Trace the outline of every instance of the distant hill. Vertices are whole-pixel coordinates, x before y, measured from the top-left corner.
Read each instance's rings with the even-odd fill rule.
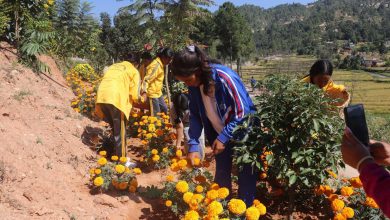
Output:
[[[313,54],[322,46],[326,45],[326,42],[335,42],[339,40],[349,41],[354,43],[361,42],[371,42],[375,45],[381,45],[390,40],[390,2],[387,0],[320,0],[308,5],[296,4],[284,4],[273,8],[267,9],[252,5],[245,5],[238,7],[241,13],[249,23],[253,31],[257,50],[266,53],[290,53]]]

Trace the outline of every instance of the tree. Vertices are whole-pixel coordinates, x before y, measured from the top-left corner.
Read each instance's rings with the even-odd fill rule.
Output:
[[[114,37],[114,28],[112,27],[110,15],[107,13],[101,13],[100,15],[101,27],[100,25],[101,31],[99,38],[100,36],[100,42],[104,43],[103,44],[104,49],[105,49],[112,60],[113,57],[115,52],[114,47],[115,38]]]
[[[10,17],[8,15],[10,10],[9,6],[7,6],[4,2],[4,0],[0,0],[0,38],[2,38],[4,33],[5,33],[9,20],[10,22]]]
[[[254,47],[251,29],[249,28],[248,24],[241,15],[235,6],[230,2],[226,2],[218,9],[215,19],[216,27],[216,31],[221,42],[219,49],[223,56],[225,58],[229,57],[230,61],[236,60],[239,62],[240,58],[247,56],[252,52]]]

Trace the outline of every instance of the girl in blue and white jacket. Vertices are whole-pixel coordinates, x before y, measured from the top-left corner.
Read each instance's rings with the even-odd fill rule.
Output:
[[[188,46],[182,51],[176,54],[171,65],[173,73],[176,79],[184,82],[189,88],[190,111],[189,146],[189,158],[199,157],[199,138],[204,127],[207,140],[211,144],[216,160],[216,167],[215,182],[221,187],[227,187],[231,192],[232,148],[233,130],[238,125],[243,122],[245,116],[255,112],[255,107],[252,102],[246,89],[240,78],[234,71],[227,67],[209,60],[204,52],[196,46]],[[257,171],[249,165],[239,172],[238,180],[239,188],[239,197],[244,200],[248,206],[252,205],[256,191]]]

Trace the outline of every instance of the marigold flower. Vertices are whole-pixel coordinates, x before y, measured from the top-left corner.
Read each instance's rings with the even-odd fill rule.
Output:
[[[124,166],[120,164],[119,164],[115,166],[115,171],[119,174],[121,174],[125,172],[125,166]]]
[[[103,157],[101,158],[96,162],[101,166],[103,166],[107,163],[107,159]]]
[[[346,218],[353,218],[354,216],[354,211],[353,209],[349,207],[345,207],[342,211],[342,215]]]
[[[151,153],[154,155],[157,155],[158,154],[158,150],[156,149],[152,149]]]
[[[134,167],[133,172],[138,175],[142,174],[142,172],[140,168],[135,168]]]
[[[328,196],[328,198],[330,201],[334,201],[334,200],[339,198],[337,194],[332,194]]]
[[[177,172],[180,168],[177,163],[172,163],[170,167],[170,168],[173,172]]]
[[[187,167],[187,160],[185,159],[181,159],[180,161],[179,159],[178,166],[182,169],[183,169]]]
[[[120,182],[118,187],[119,187],[120,190],[124,190],[128,187],[128,183],[126,182]]]
[[[355,188],[361,188],[363,185],[359,177],[353,177],[355,178],[351,178],[349,181],[351,185]]]
[[[123,164],[127,162],[127,157],[120,157],[120,160],[119,158],[120,163],[124,163]]]
[[[119,157],[118,159],[118,156],[112,156],[111,159],[113,161],[118,161]]]
[[[260,203],[261,204],[257,204],[255,207],[259,210],[260,215],[265,215],[266,213],[266,208],[264,204]]]
[[[218,189],[218,197],[219,199],[223,199],[227,198],[227,197],[229,194],[229,190],[225,187]]]
[[[177,159],[175,158],[174,157],[171,161],[171,163],[177,163]]]
[[[196,186],[195,190],[197,191],[195,192],[202,193],[204,189],[203,188],[201,185],[197,185],[199,186]]]
[[[101,151],[100,150],[99,155],[105,157],[107,154],[107,152],[105,151]]]
[[[183,201],[187,203],[188,205],[193,196],[193,193],[191,192],[185,192],[183,195]]]
[[[137,188],[133,186],[130,186],[129,188],[129,192],[133,193],[136,192]]]
[[[258,199],[254,199],[253,204],[255,206],[261,203]]]
[[[352,195],[354,191],[352,187],[342,187],[341,190],[341,195],[342,195],[347,197]]]
[[[184,193],[188,191],[189,187],[187,182],[185,181],[179,181],[176,185],[176,190],[179,192]]]
[[[365,205],[369,206],[369,207],[378,209],[379,207],[373,198],[370,197],[366,197]]]
[[[200,217],[199,216],[198,212],[194,210],[190,210],[192,211],[189,211],[185,214],[184,219],[185,220],[199,220]]]
[[[157,129],[155,133],[159,136],[162,136],[163,135],[163,131],[161,129]]]
[[[236,215],[242,215],[246,210],[246,205],[242,200],[238,199],[231,199],[228,204],[228,208],[230,212]]]
[[[90,175],[94,175],[95,173],[95,169],[93,168],[92,167],[89,171]]]
[[[96,169],[95,168],[94,173],[97,175],[101,174],[102,170],[101,172],[101,169]]]
[[[258,220],[260,216],[260,214],[259,210],[255,207],[249,207],[246,211],[246,220]]]
[[[158,155],[154,155],[152,158],[153,162],[158,162],[160,160],[160,156]]]
[[[207,192],[206,197],[211,200],[214,200],[218,198],[218,191],[216,190],[211,190]]]
[[[344,207],[345,205],[343,201],[339,199],[336,199],[332,201],[331,206],[332,210],[336,212],[341,211]]]
[[[328,174],[334,178],[337,179],[337,174],[330,170],[327,170]]]
[[[133,114],[132,115],[133,118],[137,118],[138,116],[139,115],[135,113]]]
[[[196,199],[197,202],[200,203],[203,201],[204,197],[202,194],[194,194],[192,198],[192,199]]]
[[[104,181],[104,179],[103,178],[99,176],[100,177],[96,177],[93,182],[95,186],[99,187],[99,186],[103,185]]]
[[[208,215],[215,216],[216,216],[220,215],[223,211],[223,207],[221,203],[217,201],[214,201],[210,203],[207,208]]]
[[[259,178],[263,180],[267,178],[267,174],[265,172],[261,172],[263,173],[260,173],[259,177],[261,177]]]
[[[212,183],[210,187],[210,188],[214,190],[218,190],[219,189],[219,185],[216,183]]]
[[[195,198],[191,198],[191,199],[188,204],[189,204],[191,210],[198,210],[199,208],[199,204],[198,202]]]
[[[167,147],[163,148],[162,152],[164,153],[168,153],[168,151],[169,151]]]
[[[171,175],[169,175],[166,177],[166,181],[171,182],[173,181],[174,177]]]
[[[346,220],[345,216],[340,213],[338,213],[334,216],[333,220]]]
[[[193,161],[193,166],[199,166],[200,165],[200,161],[202,161],[198,158],[194,158]]]
[[[171,200],[167,200],[165,203],[166,207],[171,207],[172,205],[172,201]]]
[[[177,158],[178,157],[182,157],[182,151],[181,150],[177,150],[176,153]]]

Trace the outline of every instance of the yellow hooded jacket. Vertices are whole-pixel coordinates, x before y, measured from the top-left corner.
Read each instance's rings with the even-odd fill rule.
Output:
[[[129,62],[125,61],[123,62],[114,64],[108,68],[99,86],[97,94],[95,113],[99,117],[103,119],[104,115],[100,108],[98,104],[111,104],[118,108],[129,120],[129,115],[132,108],[133,102],[137,102],[140,96],[139,94],[140,90],[140,76],[138,70]]]
[[[348,102],[348,94],[346,95],[347,92],[345,86],[343,85],[339,85],[335,84],[332,80],[329,80],[329,81],[322,89],[328,96],[334,99],[340,99],[344,101],[340,102],[338,102],[334,104],[339,105],[345,103],[347,100]],[[311,79],[310,76],[308,76],[303,79],[302,78],[302,82],[311,83]]]
[[[146,73],[145,77],[143,81],[142,90],[146,92],[148,97],[151,98],[158,98],[162,96],[162,92],[164,77],[164,66],[160,58],[158,57],[152,61],[146,68]]]

